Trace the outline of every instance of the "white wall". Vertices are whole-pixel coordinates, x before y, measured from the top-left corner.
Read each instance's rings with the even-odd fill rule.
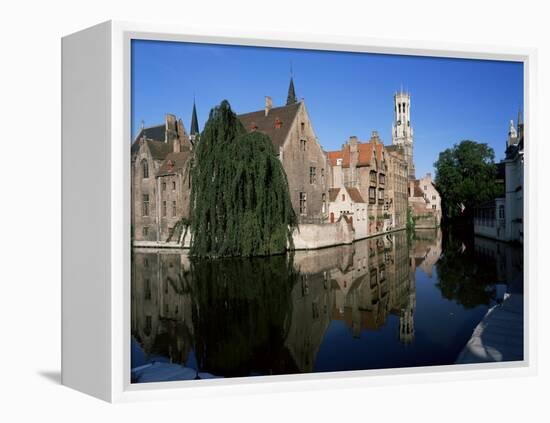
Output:
[[[547,388],[550,383],[550,332],[544,322],[550,321],[550,309],[543,306],[550,293],[550,286],[541,283],[537,288],[540,306],[538,316],[540,366],[538,376],[378,387],[327,390],[271,395],[242,396],[111,406],[59,385],[60,335],[60,36],[109,19],[173,22],[186,26],[208,25],[219,27],[351,35],[363,37],[426,40],[497,45],[525,45],[539,48],[539,99],[550,97],[550,68],[550,49],[546,2],[527,0],[521,2],[504,0],[484,1],[470,0],[449,4],[436,0],[428,1],[359,2],[345,1],[310,4],[293,0],[281,0],[276,3],[239,0],[228,2],[164,0],[78,1],[4,1],[2,9],[2,63],[0,77],[2,131],[4,164],[0,171],[3,177],[3,197],[2,218],[5,223],[2,240],[2,332],[7,348],[1,348],[3,404],[0,414],[3,421],[28,421],[51,420],[58,422],[145,422],[175,420],[209,421],[258,421],[258,416],[267,422],[294,421],[353,421],[366,414],[370,420],[441,422],[497,421],[501,422],[542,421],[548,418]],[[548,255],[548,220],[541,220],[537,232],[540,245],[531,251],[542,259]],[[550,156],[549,144],[540,136],[536,160]],[[539,195],[539,210],[548,210],[548,184],[540,181],[547,195]],[[20,156],[25,150],[25,168],[30,170],[22,172]],[[39,224],[28,224],[36,221],[37,210],[41,216]],[[20,187],[33,187],[32,195]],[[366,398],[371,406],[361,410]],[[295,74],[299,79],[299,66],[295,63]],[[45,245],[39,252],[36,245]]]

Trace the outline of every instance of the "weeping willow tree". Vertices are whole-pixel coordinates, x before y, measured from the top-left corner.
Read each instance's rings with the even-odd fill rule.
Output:
[[[270,255],[285,252],[288,243],[292,242],[291,232],[297,221],[290,200],[286,175],[281,163],[278,159],[270,139],[267,135],[257,132],[247,133],[226,100],[212,110],[195,149],[195,158],[192,172],[191,209],[191,228],[193,235],[191,255],[201,257],[254,256]]]

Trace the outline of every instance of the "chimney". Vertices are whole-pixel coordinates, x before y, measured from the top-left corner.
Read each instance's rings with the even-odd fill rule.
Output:
[[[165,142],[168,143],[172,141],[176,136],[176,118],[174,115],[170,114],[166,114],[165,119]]]
[[[269,113],[269,112],[272,108],[272,99],[270,96],[266,96],[265,99],[265,116],[267,117]]]
[[[173,141],[173,152],[175,153],[179,153],[181,150],[181,146],[180,139],[177,137],[175,137]]]

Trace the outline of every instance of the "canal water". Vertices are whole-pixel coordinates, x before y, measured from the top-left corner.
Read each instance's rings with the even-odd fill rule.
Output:
[[[131,319],[132,341],[132,383],[207,378],[374,369],[452,364],[489,308],[501,300],[522,271],[522,249],[481,238],[467,239],[439,230],[423,230],[409,236],[403,231],[360,241],[350,245],[265,258],[206,260],[189,259],[186,251],[135,249],[132,256]]]

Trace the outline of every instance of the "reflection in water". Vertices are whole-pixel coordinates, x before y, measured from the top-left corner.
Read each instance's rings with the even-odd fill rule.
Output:
[[[134,249],[132,267],[132,335],[136,342],[132,352],[133,382],[178,379],[184,376],[165,376],[185,374],[192,378],[210,374],[225,377],[395,367],[452,363],[490,304],[497,299],[496,284],[510,276],[511,248],[486,240],[476,241],[475,247],[450,236],[443,238],[440,230],[416,232],[413,242],[408,242],[406,232],[400,232],[360,241],[352,245],[264,258],[209,260],[191,260],[184,251]],[[140,377],[140,369],[149,367],[148,378]],[[164,363],[163,372],[155,372],[159,363]],[[521,271],[521,262],[513,264]],[[194,371],[182,374],[182,368]]]

